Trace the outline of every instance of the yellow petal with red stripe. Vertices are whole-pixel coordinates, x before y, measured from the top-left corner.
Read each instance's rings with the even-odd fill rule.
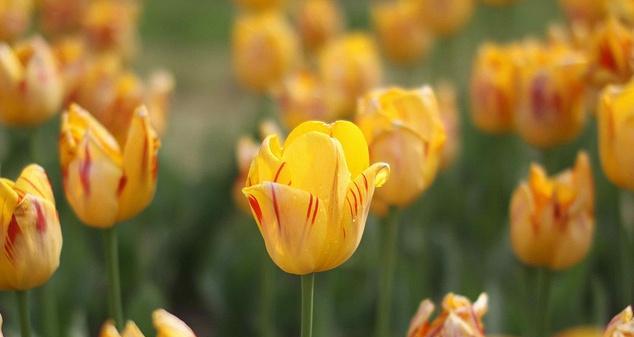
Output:
[[[22,172],[19,178],[17,179],[13,188],[23,195],[27,193],[43,198],[54,205],[55,203],[53,192],[47,175],[43,168],[38,165],[33,164],[26,167]]]

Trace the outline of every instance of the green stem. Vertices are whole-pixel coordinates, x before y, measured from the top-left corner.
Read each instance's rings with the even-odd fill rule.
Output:
[[[273,303],[274,297],[274,292],[275,292],[273,279],[275,270],[268,256],[264,256],[265,258],[262,264],[262,280],[260,290],[260,298],[259,317],[258,321],[260,330],[260,336],[265,337],[272,337],[276,335],[272,323],[273,319],[272,314],[274,311]]]
[[[32,335],[31,331],[30,318],[29,304],[28,299],[28,291],[24,290],[25,291],[16,291],[19,310],[20,319],[21,335],[23,337],[31,337]]]
[[[308,275],[301,275],[301,294],[302,298],[301,303],[301,337],[312,337],[313,317],[314,288],[314,282],[315,276],[313,273]]]
[[[384,232],[383,238],[384,238],[382,250],[382,270],[380,276],[379,293],[378,295],[376,329],[375,333],[377,337],[387,337],[391,336],[390,329],[390,322],[392,298],[392,285],[394,277],[395,267],[397,254],[398,226],[398,208],[392,207],[389,211],[388,215],[382,219],[381,227]]]
[[[536,273],[536,289],[537,293],[535,303],[535,337],[547,337],[549,333],[549,324],[548,320],[549,316],[548,307],[550,294],[551,280],[551,272],[545,268],[535,269]]]
[[[45,285],[39,289],[40,293],[42,306],[43,328],[47,333],[47,337],[57,337],[59,330],[59,317],[57,309],[57,301],[56,294],[54,291],[53,284],[49,282],[49,283]]]
[[[116,326],[120,331],[123,327],[123,316],[121,296],[120,277],[117,236],[116,231],[116,226],[104,230],[104,235],[105,251],[107,268],[109,291],[109,312],[110,316],[114,321]]]

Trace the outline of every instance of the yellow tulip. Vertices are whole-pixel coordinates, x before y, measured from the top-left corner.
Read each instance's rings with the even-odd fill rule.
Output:
[[[43,39],[37,37],[17,44],[13,49],[6,44],[0,43],[0,122],[12,126],[34,126],[47,120],[57,113],[62,101],[63,85],[57,64],[49,47]]]
[[[294,31],[280,12],[263,12],[261,13],[248,13],[240,15],[236,20],[233,29],[232,41],[233,63],[235,73],[238,80],[244,87],[260,92],[265,92],[280,82],[291,70],[295,69],[299,61],[299,43]]]
[[[295,127],[303,122],[311,120],[318,120],[328,122],[334,121],[335,117],[332,110],[328,106],[328,102],[324,95],[323,85],[318,77],[313,73],[307,70],[300,70],[290,75],[282,82],[281,86],[274,91],[274,95],[279,108],[280,116],[286,126],[291,129]]]
[[[514,54],[517,46],[504,47],[488,43],[479,48],[472,70],[470,85],[471,111],[471,119],[476,126],[484,131],[492,133],[500,133],[512,131],[514,122],[514,113],[518,103],[517,91],[518,71]]]
[[[298,13],[297,20],[297,25],[301,39],[305,48],[311,51],[319,50],[324,44],[342,31],[344,26],[344,20],[339,7],[335,0],[306,0],[301,3]]]
[[[372,9],[373,18],[374,24],[379,40],[386,55],[392,62],[399,64],[410,64],[420,61],[427,53],[431,46],[433,38],[428,30],[421,22],[415,4],[411,2],[399,1],[390,1],[376,4]]]
[[[63,90],[64,102],[67,103],[72,95],[77,91],[80,84],[80,79],[86,70],[89,51],[83,39],[78,36],[68,36],[57,41],[52,47],[53,53],[58,63],[64,89]]]
[[[30,0],[0,0],[0,41],[12,40],[18,37],[28,30],[31,23],[31,18],[33,10],[33,2]]]
[[[440,161],[440,167],[444,169],[449,167],[457,158],[461,150],[461,121],[454,87],[450,83],[443,82],[436,87],[440,116],[444,126],[446,134],[446,141],[443,148]]]
[[[623,188],[634,189],[634,156],[632,153],[632,146],[634,146],[634,124],[633,122],[634,110],[631,103],[634,102],[634,80],[625,86],[609,86],[602,92],[598,110],[598,129],[599,151],[602,167],[604,172],[611,182]]]
[[[246,10],[257,11],[261,11],[275,9],[282,9],[287,1],[285,0],[234,0],[235,4]]]
[[[616,19],[612,18],[598,25],[593,32],[589,54],[590,68],[590,78],[592,82],[596,87],[601,88],[607,84],[620,83],[625,83],[631,78],[634,73],[634,31],[630,28],[621,23]]]
[[[87,225],[102,228],[111,227],[116,223],[133,217],[145,208],[153,198],[155,190],[158,166],[157,154],[160,142],[150,122],[147,110],[143,106],[136,110],[130,124],[123,150],[109,131],[88,113],[77,105],[73,104],[62,116],[60,143],[60,160],[62,169],[64,188],[67,199],[78,217]]]
[[[481,294],[473,304],[466,298],[462,296],[449,293],[444,298],[442,304],[442,312],[431,322],[431,316],[434,310],[434,304],[428,299],[423,300],[419,306],[418,311],[412,319],[406,337],[445,336],[485,337],[482,319],[488,308],[488,298],[486,294]]]
[[[634,325],[633,312],[631,306],[627,306],[624,310],[614,317],[608,324],[603,334],[603,337],[629,337],[634,336]]]
[[[0,199],[2,206],[0,219],[2,219],[0,237],[2,248],[0,255],[0,290],[26,290],[40,286],[47,281],[58,268],[62,244],[62,237],[60,225],[52,189],[46,173],[42,167],[33,164],[26,167],[15,182],[4,178],[0,178]]]
[[[154,326],[157,331],[156,337],[196,337],[194,333],[189,326],[177,317],[162,309],[158,309],[153,312],[152,317]]]
[[[136,53],[137,45],[137,34],[136,30],[138,15],[138,11],[137,4],[130,1],[92,0],[84,13],[81,22],[82,30],[90,46],[98,51],[102,51],[113,52],[126,58],[130,58]]]
[[[553,337],[603,337],[603,332],[600,328],[593,326],[579,326],[573,327],[559,332]]]
[[[164,135],[167,125],[168,114],[170,109],[172,95],[175,85],[174,77],[168,70],[157,70],[151,74],[148,80],[148,87],[144,95],[144,100],[149,112],[152,124],[159,136]]]
[[[441,1],[435,0],[409,0],[414,2],[418,7],[419,14],[423,23],[427,26],[436,34],[442,36],[450,35],[455,33],[468,23],[473,13],[475,0],[445,0]]]
[[[569,20],[573,23],[588,25],[593,25],[603,19],[606,14],[606,1],[610,0],[559,0],[559,3]]]
[[[538,267],[545,267],[555,270],[560,270],[573,266],[586,256],[591,245],[594,233],[595,222],[594,215],[594,186],[589,158],[585,152],[579,152],[573,169],[564,171],[555,177],[548,177],[542,167],[536,164],[531,165],[529,178],[518,186],[513,193],[510,205],[510,233],[512,246],[516,256],[525,264]]]
[[[324,94],[328,101],[329,107],[339,119],[353,115],[356,105],[357,99],[367,92],[380,84],[382,77],[382,72],[380,60],[375,41],[365,33],[349,33],[330,42],[322,51],[319,58],[319,71],[324,87]]]
[[[631,26],[634,22],[634,1],[628,0],[608,0],[607,7],[607,11],[609,14],[618,18],[629,24]]]
[[[425,86],[415,90],[406,90],[398,88],[375,90],[360,99],[356,121],[363,132],[369,144],[370,160],[387,162],[391,169],[391,179],[377,192],[376,199],[377,205],[383,204],[402,207],[407,206],[429,187],[435,178],[439,166],[446,137],[446,132],[439,114],[439,107],[434,92],[430,87]]]
[[[515,119],[516,127],[519,134],[528,144],[543,148],[551,147],[570,141],[579,135],[585,125],[588,114],[585,107],[586,97],[586,84],[585,77],[588,67],[586,58],[583,54],[564,45],[558,45],[546,47],[536,45],[525,48],[525,56],[520,68],[520,100]]]
[[[128,321],[122,333],[120,335],[119,333],[114,325],[111,321],[107,321],[102,327],[100,331],[99,337],[144,337],[143,334],[135,323],[131,321]]]
[[[375,188],[383,185],[389,174],[389,166],[384,163],[369,164],[368,147],[361,131],[352,122],[338,121],[332,124],[320,122],[306,122],[294,129],[281,145],[277,135],[268,136],[263,142],[258,153],[251,165],[244,192],[265,242],[266,248],[273,261],[283,270],[292,274],[303,275],[332,269],[342,264],[353,254],[361,240],[369,208]]]
[[[90,1],[91,0],[39,0],[40,5],[40,9],[39,13],[40,17],[40,26],[43,32],[47,33],[47,35],[58,35],[75,31],[80,27],[82,15],[86,10]]]

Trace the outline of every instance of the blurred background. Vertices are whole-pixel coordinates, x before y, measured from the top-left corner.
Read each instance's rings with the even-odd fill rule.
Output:
[[[141,48],[132,66],[142,75],[159,66],[172,70],[176,83],[165,136],[162,141],[158,187],[154,202],[139,217],[119,225],[123,296],[125,316],[137,322],[146,335],[152,336],[150,311],[163,306],[188,323],[199,336],[256,336],[265,324],[273,336],[294,336],[299,326],[299,279],[276,268],[266,253],[263,242],[252,217],[237,209],[229,195],[236,175],[235,146],[238,136],[254,133],[262,99],[240,88],[233,77],[231,61],[231,30],[237,11],[232,2],[223,0],[145,1],[140,20]],[[516,135],[494,136],[477,131],[468,118],[468,87],[472,61],[478,46],[485,41],[506,42],[530,35],[544,37],[549,24],[566,20],[557,2],[550,0],[523,0],[509,6],[495,7],[478,4],[469,22],[455,36],[439,38],[429,56],[404,76],[404,70],[385,62],[385,83],[411,86],[451,79],[457,89],[462,126],[463,151],[452,167],[440,173],[432,187],[402,215],[393,318],[399,336],[404,336],[409,321],[423,297],[439,301],[446,292],[454,291],[474,299],[484,290],[490,297],[490,312],[484,317],[488,334],[520,335],[527,321],[526,269],[511,252],[508,231],[508,208],[510,196],[517,183],[526,176],[531,161],[542,162],[551,174],[572,165],[578,149],[587,149],[592,159],[596,185],[596,207],[597,229],[591,254],[580,264],[554,276],[550,310],[552,331],[579,325],[602,326],[626,304],[619,267],[623,259],[615,243],[619,241],[619,209],[620,191],[606,180],[598,163],[595,120],[589,121],[581,137],[567,145],[554,148],[545,155],[522,142]],[[64,242],[60,268],[48,284],[34,292],[34,324],[42,337],[55,330],[57,336],[95,336],[106,315],[106,281],[100,233],[81,224],[65,201],[61,187],[56,141],[59,131],[59,118],[55,118],[35,132],[33,157],[47,169],[53,183],[62,223]],[[315,336],[369,336],[374,326],[377,279],[376,265],[379,260],[379,221],[370,216],[360,248],[348,262],[336,270],[318,275],[316,293]],[[371,30],[368,1],[341,0],[349,30]],[[5,319],[5,335],[17,336],[17,321],[13,293],[0,293],[0,311]],[[23,131],[4,128],[0,130],[0,158],[5,158]],[[18,171],[4,168],[1,175],[14,178]],[[266,101],[270,112],[276,110],[272,101]]]

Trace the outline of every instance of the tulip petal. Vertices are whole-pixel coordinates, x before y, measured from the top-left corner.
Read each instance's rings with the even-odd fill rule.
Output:
[[[41,166],[33,164],[28,166],[22,171],[13,188],[22,194],[20,195],[29,194],[40,197],[54,204],[55,202],[53,193],[47,174]]]
[[[153,320],[153,324],[158,333],[156,337],[196,337],[194,333],[188,325],[178,318],[165,310],[160,309],[154,311],[152,315]]]
[[[264,140],[261,145],[255,158],[251,163],[247,179],[245,183],[247,187],[268,181],[289,184],[291,181],[288,170],[283,168],[283,163],[281,158],[282,154],[282,150],[280,144],[278,135],[269,135]]]
[[[10,222],[14,211],[18,204],[20,198],[13,188],[15,184],[11,181],[7,179],[0,178],[0,225],[2,230],[0,233],[0,242],[4,242],[5,238],[5,234]]]
[[[141,106],[135,113],[131,123],[123,155],[123,175],[119,181],[117,191],[119,198],[119,212],[117,216],[117,221],[126,220],[136,215],[150,203],[155,193],[158,165],[158,150],[160,146],[160,142],[156,133],[152,127],[147,110]]]
[[[121,337],[119,333],[111,320],[109,320],[103,324],[101,329],[100,332],[99,337]]]
[[[430,317],[434,310],[434,305],[429,299],[425,299],[420,303],[417,311],[410,322],[407,334],[407,337],[419,337],[422,330],[429,321]]]
[[[121,337],[144,337],[144,335],[143,334],[135,323],[131,321],[128,321],[121,335]]]

